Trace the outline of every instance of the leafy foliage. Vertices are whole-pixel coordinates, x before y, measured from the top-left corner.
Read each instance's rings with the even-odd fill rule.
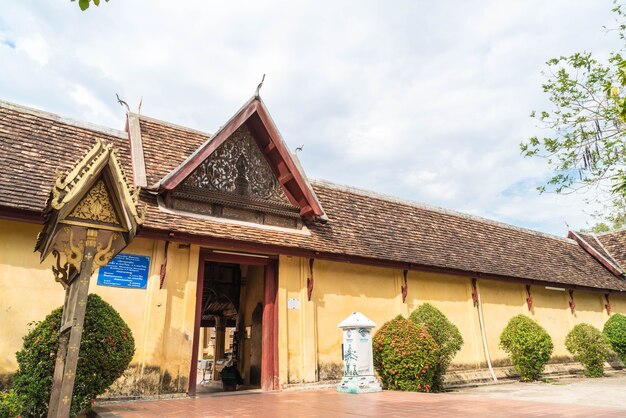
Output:
[[[510,355],[513,364],[523,381],[528,381],[537,380],[541,375],[553,351],[553,346],[552,339],[545,329],[532,319],[524,315],[520,314],[512,318],[503,331],[500,336],[500,347]]]
[[[88,298],[84,325],[71,408],[71,417],[90,408],[90,402],[105,391],[124,371],[132,359],[135,349],[133,336],[130,329],[113,307],[95,294],[90,294]],[[23,349],[16,354],[19,367],[13,382],[13,389],[25,399],[25,411],[29,416],[40,417],[46,415],[53,378],[56,355],[59,344],[59,331],[61,324],[62,308],[57,308],[42,321],[36,324],[24,339]]]
[[[432,391],[443,391],[443,378],[450,363],[463,344],[463,339],[459,330],[444,314],[433,305],[428,303],[424,303],[411,313],[409,319],[418,325],[426,328],[435,341],[439,346],[437,363],[435,368]]]
[[[607,336],[612,348],[618,355],[622,362],[626,364],[626,316],[618,313],[611,316],[604,325],[603,333]]]
[[[594,58],[591,53],[583,52],[547,60],[546,81],[542,86],[552,105],[550,110],[534,111],[530,113],[549,134],[543,137],[534,136],[520,144],[522,156],[543,156],[554,170],[554,174],[539,191],[546,191],[546,185],[557,192],[572,191],[582,187],[594,185],[612,193],[614,202],[622,211],[626,192],[626,169],[624,157],[626,132],[626,58],[619,52],[612,53],[607,60],[602,62]],[[626,16],[621,4],[614,0],[614,11],[617,17],[620,43],[624,41],[625,26],[623,22]]]
[[[566,348],[574,357],[578,361],[584,366],[584,374],[588,377],[599,377],[603,376],[604,364],[611,352],[609,339],[592,325],[583,323],[575,326],[568,334],[565,341]]]
[[[383,325],[373,337],[373,351],[374,365],[385,387],[391,390],[431,392],[435,369],[438,359],[438,345],[425,328],[399,316]]]
[[[79,6],[82,11],[86,10],[90,6],[90,2],[93,1],[94,5],[99,6],[100,2],[100,0],[79,0]],[[104,0],[107,2],[110,0]],[[73,1],[77,1],[75,0],[70,0]]]
[[[24,409],[24,401],[23,397],[17,394],[14,389],[12,389],[6,392],[0,392],[0,417],[7,418],[14,418],[20,416]]]

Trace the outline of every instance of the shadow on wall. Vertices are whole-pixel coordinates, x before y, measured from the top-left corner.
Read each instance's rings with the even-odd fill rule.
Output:
[[[178,367],[174,363],[174,368],[180,370],[170,370],[163,365],[153,364],[148,364],[144,366],[134,363],[129,366],[121,377],[113,383],[100,398],[114,398],[144,396],[151,396],[163,394],[184,393],[188,391],[188,382],[189,364],[182,364],[182,358],[179,358]],[[164,341],[163,334],[159,337],[153,346],[159,351],[155,357],[164,357],[170,352],[178,353],[180,350],[167,350],[164,346],[164,342],[168,342],[176,347],[180,347],[184,340],[184,336],[182,332],[174,328],[168,328],[167,341]]]
[[[167,370],[162,371],[160,366],[145,366],[142,371],[141,366],[136,364],[130,366],[119,379],[110,386],[106,392],[98,398],[105,398],[103,399],[149,396],[157,396],[161,394],[184,393],[187,391],[188,381],[188,377],[184,376],[180,376],[173,377]]]
[[[321,363],[318,367],[318,371],[319,381],[332,380],[337,380],[342,378],[343,374],[343,367],[342,363],[329,362],[327,363]]]

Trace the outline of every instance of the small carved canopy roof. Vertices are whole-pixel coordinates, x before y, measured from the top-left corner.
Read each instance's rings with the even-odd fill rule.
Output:
[[[180,185],[210,156],[229,138],[244,125],[250,131],[255,142],[276,178],[289,202],[298,209],[302,217],[324,221],[328,219],[319,201],[297,159],[289,150],[260,97],[255,96],[243,105],[230,120],[183,162],[151,188],[164,192],[172,191]]]
[[[376,324],[360,312],[353,312],[353,313],[337,325],[338,327],[343,329],[346,328],[372,328],[376,326]]]
[[[41,253],[41,262],[54,249],[56,232],[63,226],[73,226],[91,228],[122,233],[126,245],[133,238],[144,219],[144,208],[138,206],[138,188],[133,195],[129,187],[121,165],[111,144],[106,144],[97,139],[95,144],[73,168],[62,174],[57,171],[57,178],[50,194],[43,212],[45,221],[43,229],[39,234],[35,249]]]

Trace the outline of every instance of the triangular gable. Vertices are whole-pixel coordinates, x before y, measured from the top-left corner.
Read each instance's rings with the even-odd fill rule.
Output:
[[[130,241],[143,221],[144,215],[143,208],[138,207],[138,194],[132,194],[121,166],[111,145],[97,140],[95,145],[71,170],[63,174],[59,173],[44,210],[45,224],[38,237],[35,251],[40,251],[42,261],[55,246],[54,242],[58,230],[66,226],[75,226],[121,232],[126,243]]]
[[[257,97],[253,97],[221,128],[207,141],[180,165],[160,181],[154,188],[163,191],[172,191],[180,185],[212,155],[217,151],[219,147],[242,127],[249,130],[261,154],[269,166],[288,201],[294,206],[298,208],[301,216],[310,219],[316,218],[322,220],[327,219],[322,207],[299,165],[290,152],[261,99]]]
[[[568,238],[575,240],[582,248],[592,256],[612,273],[618,277],[624,277],[624,272],[620,266],[613,260],[604,255],[591,243],[586,240],[583,236],[584,235],[571,230],[568,233]]]

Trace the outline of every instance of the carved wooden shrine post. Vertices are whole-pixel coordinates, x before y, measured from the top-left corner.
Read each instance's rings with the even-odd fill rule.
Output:
[[[45,223],[34,250],[41,252],[41,262],[51,253],[56,259],[56,266],[52,267],[55,279],[62,284],[65,290],[65,296],[53,382],[48,410],[48,418],[69,417],[83,330],[90,279],[95,267],[105,266],[112,258],[130,243],[143,221],[144,214],[142,209],[138,209],[138,191],[132,195],[122,169],[111,146],[98,141],[94,146],[69,172],[58,176],[44,211]]]

